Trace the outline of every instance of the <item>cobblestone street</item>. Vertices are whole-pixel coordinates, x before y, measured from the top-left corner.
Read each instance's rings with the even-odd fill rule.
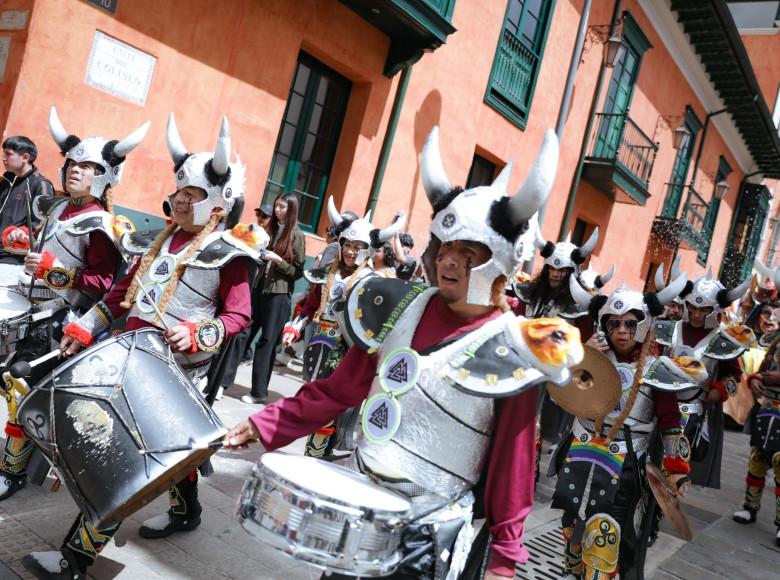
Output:
[[[204,508],[201,526],[193,532],[178,534],[162,540],[144,540],[136,533],[143,520],[167,510],[167,497],[161,497],[126,520],[115,537],[89,572],[95,580],[259,578],[293,580],[313,580],[319,578],[320,572],[262,545],[233,521],[233,512],[243,484],[261,453],[256,447],[241,453],[219,451],[214,458],[215,474],[200,480],[200,498]],[[746,435],[728,432],[724,457],[723,490],[694,489],[684,501],[696,537],[682,552],[683,542],[670,534],[665,522],[658,541],[649,551],[646,566],[646,578],[653,580],[765,579],[775,574],[780,562],[780,550],[774,545],[773,508],[771,485],[757,523],[751,526],[741,526],[731,521],[731,513],[740,504],[748,446]],[[77,512],[75,505],[65,489],[51,494],[49,482],[45,487],[28,486],[0,507],[0,580],[33,577],[22,568],[20,558],[31,551],[52,549],[61,543]],[[554,483],[553,479],[543,479],[537,489],[537,505],[527,522],[525,541],[532,555],[531,561],[518,570],[518,578],[554,580],[559,576],[562,557],[558,513],[548,507]],[[250,367],[241,366],[236,383],[215,406],[225,425],[231,426],[252,412],[253,408],[239,401],[240,396],[249,391]],[[272,382],[271,400],[294,393],[300,384],[296,374],[278,366]],[[288,447],[287,451],[302,453],[303,440]],[[549,456],[545,451],[542,473]]]

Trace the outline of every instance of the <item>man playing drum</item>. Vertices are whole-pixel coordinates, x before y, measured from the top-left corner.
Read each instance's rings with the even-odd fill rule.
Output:
[[[528,553],[521,543],[524,522],[532,507],[536,392],[533,386],[540,380],[568,381],[568,367],[582,359],[582,349],[577,330],[559,319],[526,320],[512,315],[503,295],[506,281],[534,245],[526,224],[544,201],[555,176],[558,153],[557,138],[549,131],[536,163],[519,194],[507,196],[510,166],[490,185],[467,190],[449,185],[439,154],[438,129],[434,129],[426,142],[421,159],[421,178],[434,210],[429,246],[422,258],[433,289],[391,278],[368,277],[358,282],[347,297],[347,330],[355,343],[331,377],[306,383],[296,396],[275,403],[238,425],[225,438],[236,449],[258,439],[270,451],[309,433],[367,398],[361,423],[363,430],[348,466],[368,474],[381,485],[401,492],[414,503],[424,498],[438,498],[443,506],[427,529],[408,527],[402,555],[406,558],[393,578],[456,578],[463,568],[470,543],[472,488],[480,481],[485,484],[484,505],[494,553],[485,578],[514,577],[516,563],[527,561]],[[411,546],[413,536],[421,542]]]
[[[192,154],[184,147],[171,114],[167,131],[167,144],[174,163],[177,191],[169,197],[172,223],[161,232],[129,234],[122,239],[123,250],[143,256],[142,260],[98,303],[77,321],[66,326],[60,347],[65,356],[72,355],[108,328],[115,319],[127,315],[127,331],[155,325],[164,328],[167,339],[188,376],[195,381],[206,374],[210,360],[226,338],[248,327],[251,315],[249,273],[268,241],[268,235],[259,226],[235,224],[243,206],[244,168],[239,161],[230,163],[231,144],[228,123],[224,118],[215,151]],[[118,524],[106,529],[97,529],[81,514],[74,523],[60,551],[31,553],[23,563],[40,578],[80,578],[118,529]],[[170,508],[167,513],[145,521],[138,532],[145,538],[164,538],[175,532],[194,530],[200,523],[201,508],[197,495],[197,473],[193,472],[169,490]],[[222,229],[223,220],[232,229]]]
[[[115,245],[114,217],[111,212],[110,189],[120,183],[125,157],[140,144],[148,128],[148,122],[121,141],[108,141],[100,137],[93,137],[82,140],[65,131],[53,106],[49,118],[49,128],[65,159],[60,172],[62,187],[69,197],[37,196],[32,208],[44,224],[36,245],[31,243],[26,227],[5,230],[2,240],[4,247],[19,246],[30,248],[24,260],[25,269],[36,281],[32,297],[39,310],[51,310],[53,314],[32,329],[16,356],[15,360],[29,360],[48,352],[60,341],[63,321],[74,319],[95,303],[99,297],[111,288],[120,258]],[[34,446],[15,423],[14,412],[9,412],[6,446],[0,466],[0,500],[6,499],[24,486],[26,481],[26,467]],[[9,411],[14,411],[17,395],[9,391]],[[27,284],[21,284],[21,289],[27,294]]]

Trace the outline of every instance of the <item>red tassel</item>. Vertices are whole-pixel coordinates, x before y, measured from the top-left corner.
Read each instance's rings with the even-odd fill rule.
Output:
[[[21,428],[14,424],[7,422],[5,429],[5,433],[10,437],[22,438],[26,438],[26,434],[22,430]]]
[[[664,457],[663,462],[663,466],[666,471],[671,474],[690,474],[690,465],[682,459],[677,457]]]
[[[64,327],[63,333],[68,336],[75,338],[85,346],[90,346],[94,339],[92,335],[87,330],[80,326],[76,322],[72,322]]]
[[[40,279],[44,278],[46,274],[54,265],[55,260],[55,256],[48,251],[44,251],[42,254],[41,262],[35,274],[35,278]]]
[[[721,403],[725,402],[729,397],[729,395],[725,386],[722,382],[718,381],[714,381],[711,383],[711,387],[717,389],[721,394],[722,398]]]

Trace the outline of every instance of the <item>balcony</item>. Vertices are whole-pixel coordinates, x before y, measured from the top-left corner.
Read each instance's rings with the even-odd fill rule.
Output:
[[[347,6],[363,18],[389,36],[391,41],[385,65],[384,74],[390,78],[404,68],[420,59],[426,50],[434,50],[446,42],[447,36],[457,31],[450,23],[456,0],[340,0]]]
[[[697,263],[705,266],[710,247],[712,235],[711,226],[708,219],[709,203],[697,192],[689,186],[670,183],[667,187],[667,199],[679,194],[687,192],[686,200],[680,218],[673,215],[661,215],[655,218],[652,228],[652,235],[664,244],[678,248],[683,247],[697,252]]]
[[[597,113],[596,118],[596,129],[593,133],[584,162],[583,171],[583,178],[616,202],[644,206],[649,196],[648,186],[658,146],[626,113]]]

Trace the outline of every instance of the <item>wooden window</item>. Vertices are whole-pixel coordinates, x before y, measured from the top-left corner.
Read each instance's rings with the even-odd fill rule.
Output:
[[[496,164],[481,156],[475,152],[468,176],[465,188],[468,189],[479,186],[491,184],[495,177],[497,168]]]
[[[485,101],[510,121],[521,128],[526,126],[552,14],[555,0],[509,0],[486,92]]]

